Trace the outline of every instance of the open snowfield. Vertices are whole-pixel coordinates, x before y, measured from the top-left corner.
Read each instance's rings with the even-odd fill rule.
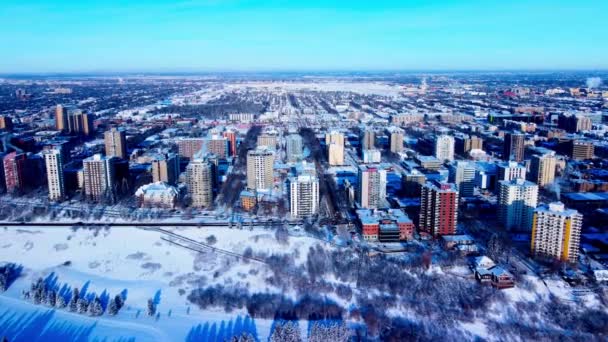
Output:
[[[384,96],[395,97],[399,96],[403,89],[399,86],[389,84],[380,82],[357,82],[335,81],[295,82],[287,82],[275,81],[273,82],[247,82],[230,84],[226,85],[226,89],[231,89],[254,88],[262,90],[277,90],[292,91],[307,90],[329,92],[337,91],[364,94]]]
[[[52,228],[5,228],[0,226],[0,264],[9,262],[24,266],[22,274],[6,292],[0,295],[0,335],[22,327],[37,327],[34,331],[46,327],[51,332],[62,331],[75,340],[116,340],[135,337],[137,341],[185,341],[195,327],[216,324],[216,332],[233,330],[237,320],[245,322],[246,312],[202,311],[188,302],[186,297],[192,289],[215,284],[239,284],[256,291],[278,291],[264,284],[264,278],[271,273],[263,263],[255,267],[235,257],[211,251],[196,252],[164,240],[167,236],[160,232],[134,228],[90,229]],[[62,310],[51,310],[49,306],[37,305],[21,299],[22,291],[29,288],[32,282],[41,277],[46,279],[50,275],[60,287],[86,289],[87,293],[107,294],[111,297],[121,293],[127,294],[125,306],[116,317],[105,315],[95,318]],[[165,228],[176,233],[206,244],[208,236],[217,241],[211,244],[218,249],[241,253],[249,246],[255,255],[294,252],[299,263],[305,260],[308,249],[320,241],[306,237],[290,237],[288,244],[279,243],[272,232],[263,229],[241,230],[220,227],[216,228]],[[267,320],[255,320],[255,328],[261,341],[268,336],[272,322]],[[158,317],[146,316],[147,301],[152,298],[158,299]],[[24,324],[30,320],[32,325]]]

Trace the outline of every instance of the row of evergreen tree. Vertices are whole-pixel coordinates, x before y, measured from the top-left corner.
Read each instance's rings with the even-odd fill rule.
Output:
[[[323,342],[327,341],[336,342],[346,342],[350,340],[351,336],[351,332],[343,321],[336,321],[332,322],[324,321],[315,321],[309,328],[308,342]],[[300,342],[304,341],[301,334],[297,321],[290,321],[275,321],[273,325],[271,334],[269,338],[269,342]]]
[[[66,302],[66,297],[61,293],[48,286],[41,277],[35,282],[33,282],[29,290],[23,290],[23,298],[32,302],[37,305],[45,305],[59,309],[66,309],[71,312],[75,312],[81,314],[87,314],[90,316],[100,316],[106,313],[112,316],[116,315],[124,305],[124,300],[119,294],[110,300],[105,308],[100,297],[96,295],[91,301],[81,295],[78,288],[74,288],[69,299]]]

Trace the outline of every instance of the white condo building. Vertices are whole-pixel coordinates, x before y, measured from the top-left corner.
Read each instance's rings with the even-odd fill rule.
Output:
[[[318,213],[319,205],[319,181],[316,176],[308,175],[302,175],[290,178],[289,182],[290,186],[290,208],[291,216],[295,218],[302,218],[311,216]]]
[[[508,162],[501,162],[497,164],[497,182],[505,180],[506,181],[510,181],[516,179],[526,179],[526,168],[525,166],[514,161],[510,161]]]
[[[453,137],[449,135],[440,135],[435,138],[435,157],[441,161],[449,160],[450,161],[454,161],[454,148],[455,142]]]
[[[458,190],[461,197],[472,197],[474,194],[475,183],[475,179],[476,173],[475,164],[465,161],[458,161],[449,166],[449,181],[455,184]]]
[[[47,181],[49,194],[48,194],[50,201],[57,201],[65,198],[65,192],[63,168],[63,162],[61,152],[59,149],[53,149],[43,152],[46,167]]]

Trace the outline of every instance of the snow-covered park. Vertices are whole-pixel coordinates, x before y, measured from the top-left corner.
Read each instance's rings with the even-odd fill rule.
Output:
[[[221,310],[201,310],[187,301],[187,295],[192,289],[215,284],[239,284],[257,291],[277,291],[264,284],[263,279],[268,271],[263,267],[256,267],[254,273],[250,264],[231,256],[211,251],[194,251],[169,242],[163,233],[135,228],[90,229],[54,228],[5,228],[0,226],[0,264],[13,263],[24,267],[20,275],[5,293],[0,294],[0,334],[31,340],[43,329],[46,333],[39,336],[41,341],[53,336],[62,336],[67,340],[128,340],[134,337],[136,341],[184,341],[203,331],[214,331],[219,336],[247,330],[262,340],[268,336],[272,320],[253,320],[244,312],[236,311],[228,314]],[[263,230],[239,230],[223,228],[169,228],[171,231],[222,250],[242,253],[249,245],[255,254],[281,252],[304,253],[319,240],[304,237],[291,238],[289,242],[279,243],[271,232]],[[124,293],[125,301],[124,308],[115,316],[104,315],[97,317],[75,313],[65,309],[52,309],[46,304],[36,305],[22,298],[24,293],[40,277],[57,288],[79,289],[89,294],[113,296]],[[150,298],[157,302],[156,315],[147,316],[147,302]]]

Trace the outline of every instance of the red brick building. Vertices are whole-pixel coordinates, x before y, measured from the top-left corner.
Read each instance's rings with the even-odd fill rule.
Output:
[[[359,209],[357,213],[361,226],[362,236],[367,241],[374,241],[387,242],[404,241],[413,239],[414,235],[415,227],[411,219],[402,211],[398,209],[379,210]]]
[[[421,202],[419,226],[420,230],[429,233],[435,237],[445,235],[451,235],[456,234],[457,230],[458,202],[459,195],[454,184],[448,183],[433,182],[428,182],[422,186],[421,193]]]
[[[236,138],[237,134],[236,132],[231,130],[228,130],[223,133],[223,136],[228,139],[229,144],[229,148],[230,156],[236,156]]]

